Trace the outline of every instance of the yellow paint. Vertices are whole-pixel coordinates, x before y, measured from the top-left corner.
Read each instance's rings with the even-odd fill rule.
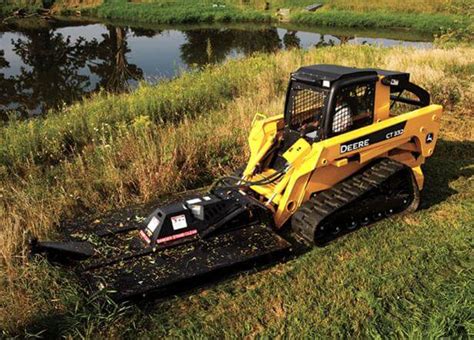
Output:
[[[382,121],[389,118],[390,108],[390,101],[386,99],[390,97],[390,86],[383,85],[381,81],[376,82],[375,92],[374,113],[374,122]],[[380,76],[380,81],[382,78]]]

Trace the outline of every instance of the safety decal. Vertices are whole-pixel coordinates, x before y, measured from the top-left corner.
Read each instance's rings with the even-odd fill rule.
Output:
[[[184,214],[180,215],[179,215],[171,217],[171,219],[173,230],[177,230],[182,229],[187,227],[187,223],[186,218]]]

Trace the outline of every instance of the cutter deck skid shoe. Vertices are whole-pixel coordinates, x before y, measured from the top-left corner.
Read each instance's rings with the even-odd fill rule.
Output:
[[[87,242],[71,235],[70,242],[32,242],[32,252],[46,253],[53,259],[72,260],[80,276],[88,282],[92,290],[111,289],[118,300],[155,292],[161,293],[222,271],[287,253],[295,243],[307,244],[324,244],[338,236],[391,215],[417,210],[424,179],[421,166],[434,151],[439,132],[442,106],[430,104],[430,96],[424,89],[410,82],[408,73],[375,69],[359,69],[334,65],[313,65],[300,68],[291,75],[283,114],[268,117],[256,114],[249,136],[250,157],[244,170],[237,176],[227,176],[216,181],[208,192],[156,208],[143,224],[133,223],[124,227],[90,228]],[[411,112],[400,110],[412,106]]]

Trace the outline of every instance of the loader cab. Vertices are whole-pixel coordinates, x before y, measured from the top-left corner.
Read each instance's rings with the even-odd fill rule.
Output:
[[[311,65],[300,69],[292,74],[288,90],[285,111],[285,139],[295,140],[302,137],[313,142],[331,137],[371,124],[374,116],[375,86],[378,77],[377,72],[333,65]]]
[[[285,146],[290,146],[300,138],[306,138],[310,143],[333,137],[374,123],[376,115],[376,90],[383,86],[387,88],[386,97],[379,95],[379,105],[386,107],[391,107],[390,100],[416,106],[421,107],[429,105],[430,99],[428,93],[418,86],[409,82],[409,74],[404,72],[391,71],[376,69],[363,69],[334,65],[321,64],[302,67],[292,74],[288,88],[285,107],[285,125],[284,134]],[[410,92],[416,99],[411,99],[401,96],[403,92]]]

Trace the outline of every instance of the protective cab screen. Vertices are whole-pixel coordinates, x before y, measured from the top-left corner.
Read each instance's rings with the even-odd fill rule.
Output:
[[[369,83],[367,84],[358,84],[349,86],[341,89],[336,98],[336,104],[333,116],[331,131],[332,136],[356,129],[371,124],[373,120],[374,101],[375,87],[375,83]]]
[[[326,99],[328,91],[323,89],[310,86],[294,81],[292,84],[290,95],[290,101],[287,114],[289,114],[289,118],[288,123],[291,130],[306,130],[312,125],[315,130],[321,123],[321,119],[326,102]]]

